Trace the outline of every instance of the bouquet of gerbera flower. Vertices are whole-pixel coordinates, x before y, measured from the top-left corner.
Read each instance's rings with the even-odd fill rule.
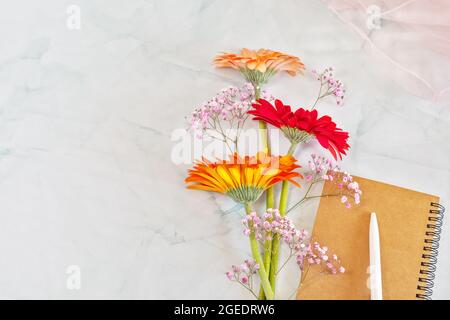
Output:
[[[242,219],[243,233],[249,240],[252,256],[240,265],[234,265],[226,275],[231,280],[240,284],[259,299],[275,299],[277,276],[283,267],[291,258],[295,259],[302,273],[300,286],[305,282],[309,268],[315,266],[323,269],[324,273],[335,275],[346,271],[337,255],[311,237],[306,230],[296,228],[288,213],[310,199],[325,196],[335,196],[349,209],[353,203],[358,204],[362,193],[356,181],[336,165],[335,161],[342,158],[349,148],[348,140],[349,134],[338,127],[328,115],[322,115],[315,109],[319,101],[330,96],[335,97],[337,105],[342,105],[345,91],[342,83],[334,78],[333,68],[327,68],[321,73],[312,70],[312,74],[320,83],[317,98],[309,108],[299,108],[295,110],[261,88],[276,74],[284,71],[293,76],[303,72],[306,68],[299,58],[284,53],[263,49],[257,51],[242,49],[240,53],[222,53],[214,59],[215,66],[237,69],[248,82],[241,87],[231,87],[224,89],[205,104],[195,109],[190,119],[190,127],[199,139],[209,138],[222,142],[229,156],[212,161],[202,157],[189,172],[186,181],[188,188],[225,194],[245,208],[246,216]],[[258,121],[262,149],[254,155],[239,154],[240,137],[248,117]],[[333,160],[313,153],[307,166],[303,166],[303,173],[297,171],[301,168],[294,156],[299,145],[308,143],[315,139],[319,145],[330,152]],[[272,155],[268,124],[281,132],[291,144],[285,155]],[[312,186],[326,180],[335,182],[337,192],[327,195],[314,195]],[[306,184],[306,191],[303,197],[288,208],[289,186],[299,187]],[[279,267],[279,252],[281,244],[287,246],[289,253],[288,259]],[[265,193],[266,211],[258,214],[254,210],[254,205]],[[281,184],[279,202],[275,201],[274,186]],[[259,278],[260,292],[255,292],[254,280]]]

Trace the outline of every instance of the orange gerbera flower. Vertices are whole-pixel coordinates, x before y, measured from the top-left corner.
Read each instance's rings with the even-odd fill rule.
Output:
[[[292,171],[301,166],[295,164],[296,159],[291,156],[267,156],[264,152],[260,152],[254,157],[246,156],[242,158],[236,153],[230,157],[230,160],[224,160],[215,162],[211,162],[205,159],[197,162],[193,169],[189,170],[188,176],[185,180],[189,189],[195,189],[223,193],[228,195],[237,202],[244,203],[251,203],[257,200],[266,189],[279,182],[286,180],[299,187],[298,182],[291,180],[295,177],[302,177],[299,173]]]
[[[269,77],[279,71],[285,71],[292,76],[296,75],[304,69],[304,65],[298,57],[279,52],[266,49],[260,49],[256,51],[243,48],[239,54],[226,52],[215,57],[214,64],[218,67],[223,67],[236,69],[241,71],[248,81],[252,82],[255,85],[259,85],[265,83]]]

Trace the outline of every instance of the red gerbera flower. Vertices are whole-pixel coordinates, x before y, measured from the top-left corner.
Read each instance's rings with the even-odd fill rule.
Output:
[[[263,99],[259,99],[253,106],[253,110],[248,111],[249,114],[254,115],[254,120],[262,120],[276,127],[281,129],[285,136],[293,143],[298,143],[305,142],[313,138],[317,139],[321,146],[330,151],[335,159],[339,158],[342,159],[342,155],[345,155],[350,146],[347,142],[349,134],[336,126],[336,125],[329,116],[323,116],[319,118],[317,110],[307,110],[300,108],[293,113],[289,105],[285,105],[279,100],[275,100],[275,106]]]

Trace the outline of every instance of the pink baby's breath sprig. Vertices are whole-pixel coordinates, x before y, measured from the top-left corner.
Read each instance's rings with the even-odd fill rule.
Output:
[[[352,204],[358,205],[361,201],[362,191],[359,186],[359,185],[350,174],[343,170],[332,160],[316,154],[312,154],[307,166],[309,170],[304,176],[306,181],[309,182],[309,186],[303,198],[291,207],[287,212],[290,211],[304,202],[309,199],[334,196],[340,198],[340,202],[347,208],[351,208]],[[313,185],[324,181],[329,181],[333,183],[334,189],[333,193],[327,194],[323,194],[314,196],[310,194]]]
[[[345,171],[342,171],[340,167],[331,160],[319,155],[313,154],[311,156],[312,160],[307,163],[312,172],[307,175],[310,180],[312,176],[319,179],[332,181],[336,186],[339,191],[338,194],[342,203],[348,208],[352,207],[350,201],[352,199],[355,204],[359,204],[361,199],[362,191],[360,190],[358,182],[354,181],[353,177]]]
[[[260,267],[253,259],[247,259],[240,265],[233,265],[230,271],[226,272],[226,275],[229,280],[240,284],[250,292],[256,299],[257,297],[253,290],[253,276],[256,274]]]
[[[316,241],[309,244],[302,250],[296,254],[296,260],[301,270],[307,273],[309,267],[313,265],[318,265],[322,266],[322,272],[328,273],[334,275],[346,272],[345,268],[341,264],[341,262],[339,258],[336,254],[330,253],[328,247],[322,246]],[[305,279],[307,274],[302,275],[302,279]]]
[[[316,105],[318,101],[328,96],[334,96],[337,106],[342,106],[345,94],[345,90],[342,81],[335,78],[333,74],[335,68],[329,67],[320,73],[316,70],[312,70],[313,75],[320,83],[320,87],[318,95],[316,100],[312,108],[313,110]]]
[[[195,131],[197,138],[202,139],[206,136],[210,138],[218,140],[225,143],[228,148],[231,152],[237,152],[237,148],[239,136],[243,128],[245,122],[249,116],[247,112],[255,100],[255,92],[252,84],[247,83],[241,87],[231,86],[223,89],[215,96],[211,99],[195,109],[188,120],[188,125],[190,130]],[[261,97],[264,99],[273,100],[274,98],[265,91],[261,91]]]
[[[307,239],[308,233],[306,230],[298,230],[290,219],[286,216],[282,217],[280,214],[278,209],[269,209],[260,217],[254,212],[246,216],[242,221],[244,228],[244,235],[248,236],[252,233],[254,233],[257,240],[272,240],[273,235],[278,234],[283,242],[287,244],[289,248],[295,251],[300,250],[299,244]]]
[[[253,232],[258,240],[269,240],[276,234],[280,235],[281,240],[287,245],[290,251],[289,256],[277,272],[278,274],[292,257],[296,257],[297,264],[303,272],[311,265],[318,265],[322,266],[323,271],[330,274],[344,273],[345,269],[336,255],[329,252],[327,247],[321,245],[316,241],[312,241],[307,231],[303,229],[301,230],[297,229],[292,221],[286,216],[282,217],[277,209],[269,209],[260,217],[254,212],[246,216],[242,221],[244,228],[244,234],[248,236]],[[230,273],[230,276],[234,275]]]

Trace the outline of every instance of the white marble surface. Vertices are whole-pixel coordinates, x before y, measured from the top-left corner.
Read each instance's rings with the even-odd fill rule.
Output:
[[[220,210],[230,209],[233,204],[210,194],[185,190],[183,182],[188,165],[176,165],[171,162],[172,131],[185,126],[184,118],[192,109],[226,85],[241,83],[237,73],[212,68],[211,59],[220,50],[235,50],[244,46],[252,48],[267,47],[301,56],[308,66],[335,65],[348,90],[346,106],[338,110],[332,103],[322,105],[321,110],[330,113],[342,127],[350,132],[352,149],[343,164],[350,172],[440,196],[444,204],[450,206],[450,106],[436,105],[410,95],[382,74],[362,50],[364,43],[348,29],[319,1],[237,1],[53,0],[31,1],[15,0],[3,5],[0,14],[0,226],[0,298],[249,298],[248,294],[236,285],[227,282],[223,274],[230,264],[240,262],[249,252],[241,230],[239,213],[221,214]],[[271,92],[296,105],[313,100],[315,84],[310,78],[280,76],[268,86]],[[450,229],[447,224],[442,237],[434,298],[450,298]],[[81,8],[81,30],[68,30],[66,9],[71,3]],[[81,267],[81,290],[68,290],[66,269],[70,264]],[[286,297],[297,280],[295,272],[284,276],[280,296]],[[295,221],[300,224],[310,222],[315,206],[309,205]]]

